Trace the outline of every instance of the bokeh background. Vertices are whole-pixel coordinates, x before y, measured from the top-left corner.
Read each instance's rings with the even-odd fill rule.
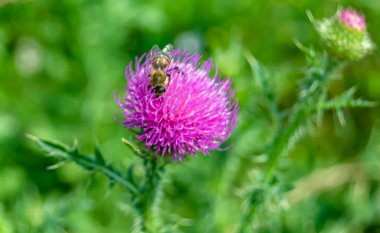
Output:
[[[41,137],[56,139],[69,144],[77,138],[83,151],[93,152],[94,145],[100,145],[108,161],[123,169],[135,159],[119,140],[129,134],[116,120],[120,111],[114,100],[114,92],[122,94],[125,87],[124,69],[131,60],[147,51],[155,44],[162,46],[171,42],[177,47],[203,53],[205,58],[212,56],[223,76],[232,78],[240,107],[240,122],[229,142],[234,147],[224,152],[213,152],[211,156],[200,156],[170,167],[164,185],[164,199],[162,203],[162,218],[165,223],[177,226],[178,232],[235,232],[244,196],[241,190],[252,185],[251,178],[260,160],[254,153],[271,131],[271,122],[253,85],[252,71],[244,56],[245,51],[249,51],[268,68],[275,85],[278,101],[282,109],[290,107],[297,98],[297,80],[302,77],[302,68],[305,64],[304,57],[294,44],[294,39],[321,50],[320,42],[305,13],[308,9],[318,18],[333,15],[339,6],[353,6],[366,15],[369,31],[375,43],[380,46],[380,1],[354,0],[325,0],[314,1],[298,0],[186,0],[178,1],[118,0],[0,0],[0,233],[23,232],[71,232],[75,233],[132,232],[134,211],[128,204],[128,197],[117,186],[109,190],[106,178],[98,174],[92,175],[71,163],[55,170],[46,170],[54,161],[46,157],[24,136],[28,133]],[[309,130],[288,155],[282,179],[295,184],[296,190],[289,194],[289,202],[272,210],[268,216],[262,216],[260,232],[380,232],[380,189],[379,184],[380,108],[345,111],[346,124],[341,126],[333,113],[325,115],[322,125]],[[357,87],[357,96],[380,102],[380,58],[377,50],[373,55],[349,65],[342,75],[331,82],[329,95],[334,96],[353,86]]]

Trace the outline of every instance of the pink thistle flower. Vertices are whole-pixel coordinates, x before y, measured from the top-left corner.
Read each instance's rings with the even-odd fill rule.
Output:
[[[142,132],[138,138],[148,148],[154,150],[156,155],[171,157],[175,160],[180,160],[187,155],[195,156],[198,150],[206,155],[211,150],[219,149],[220,145],[229,138],[236,123],[238,108],[237,100],[233,100],[234,92],[231,88],[231,79],[222,79],[217,71],[210,77],[210,72],[213,67],[211,59],[207,60],[200,65],[201,54],[192,54],[183,50],[175,50],[171,52],[172,60],[166,70],[171,77],[165,93],[161,96],[156,95],[149,86],[149,75],[153,69],[150,63],[150,56],[145,54],[135,60],[135,66],[133,70],[132,61],[126,69],[126,79],[128,84],[126,88],[126,97],[117,102],[124,113],[124,128],[141,128]]]
[[[366,30],[366,24],[364,16],[360,15],[359,13],[352,9],[343,9],[339,14],[339,18],[342,23],[348,27],[356,30],[361,31]]]

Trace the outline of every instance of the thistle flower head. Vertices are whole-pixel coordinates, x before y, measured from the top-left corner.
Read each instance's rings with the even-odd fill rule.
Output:
[[[351,8],[347,8],[337,12],[336,16],[316,22],[315,26],[321,38],[324,45],[330,54],[340,59],[347,60],[358,60],[371,53],[375,47],[366,29],[366,24],[364,16],[361,15]]]
[[[231,79],[222,79],[216,70],[213,75],[210,74],[213,67],[211,59],[207,60],[200,65],[201,54],[192,54],[183,50],[170,51],[171,59],[169,66],[165,68],[165,72],[171,77],[165,88],[165,93],[159,96],[151,90],[149,79],[150,72],[154,71],[149,54],[145,54],[135,60],[135,66],[130,63],[126,70],[127,85],[125,98],[119,99],[118,103],[124,115],[124,128],[138,128],[142,129],[138,139],[144,143],[146,147],[154,151],[156,155],[171,157],[175,160],[180,160],[187,155],[196,155],[197,150],[205,154],[209,154],[209,150],[214,150],[219,148],[221,144],[227,140],[236,124],[236,120],[238,108],[237,101],[232,100],[235,92],[231,89]]]
[[[348,8],[338,12],[340,22],[349,28],[361,31],[366,30],[366,24],[364,16],[361,15],[353,9]]]

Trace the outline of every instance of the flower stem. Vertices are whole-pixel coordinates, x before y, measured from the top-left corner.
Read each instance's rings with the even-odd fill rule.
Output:
[[[273,148],[269,154],[269,158],[267,166],[265,173],[265,183],[269,183],[273,177],[273,173],[278,164],[279,160],[289,147],[293,138],[296,136],[298,130],[307,122],[310,113],[303,107],[301,107],[295,110],[294,116],[291,120],[286,128],[281,128],[278,135],[275,139],[273,144]]]
[[[143,232],[150,233],[158,233],[155,208],[158,204],[158,200],[157,196],[160,185],[161,178],[165,168],[164,164],[160,165],[156,158],[151,158],[143,157],[143,161],[145,172],[145,179],[143,187],[140,189],[140,193],[137,199],[138,201],[136,206],[137,212],[140,216],[142,221],[141,226]]]

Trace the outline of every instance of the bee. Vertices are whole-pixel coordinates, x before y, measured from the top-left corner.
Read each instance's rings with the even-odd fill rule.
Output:
[[[148,88],[152,88],[152,92],[154,92],[157,97],[162,96],[166,91],[166,86],[170,83],[171,77],[168,72],[167,68],[171,62],[172,58],[170,54],[174,47],[170,44],[168,44],[161,50],[157,45],[153,46],[152,50],[151,60],[150,58],[150,63],[153,68],[148,77],[149,79],[149,84]]]

